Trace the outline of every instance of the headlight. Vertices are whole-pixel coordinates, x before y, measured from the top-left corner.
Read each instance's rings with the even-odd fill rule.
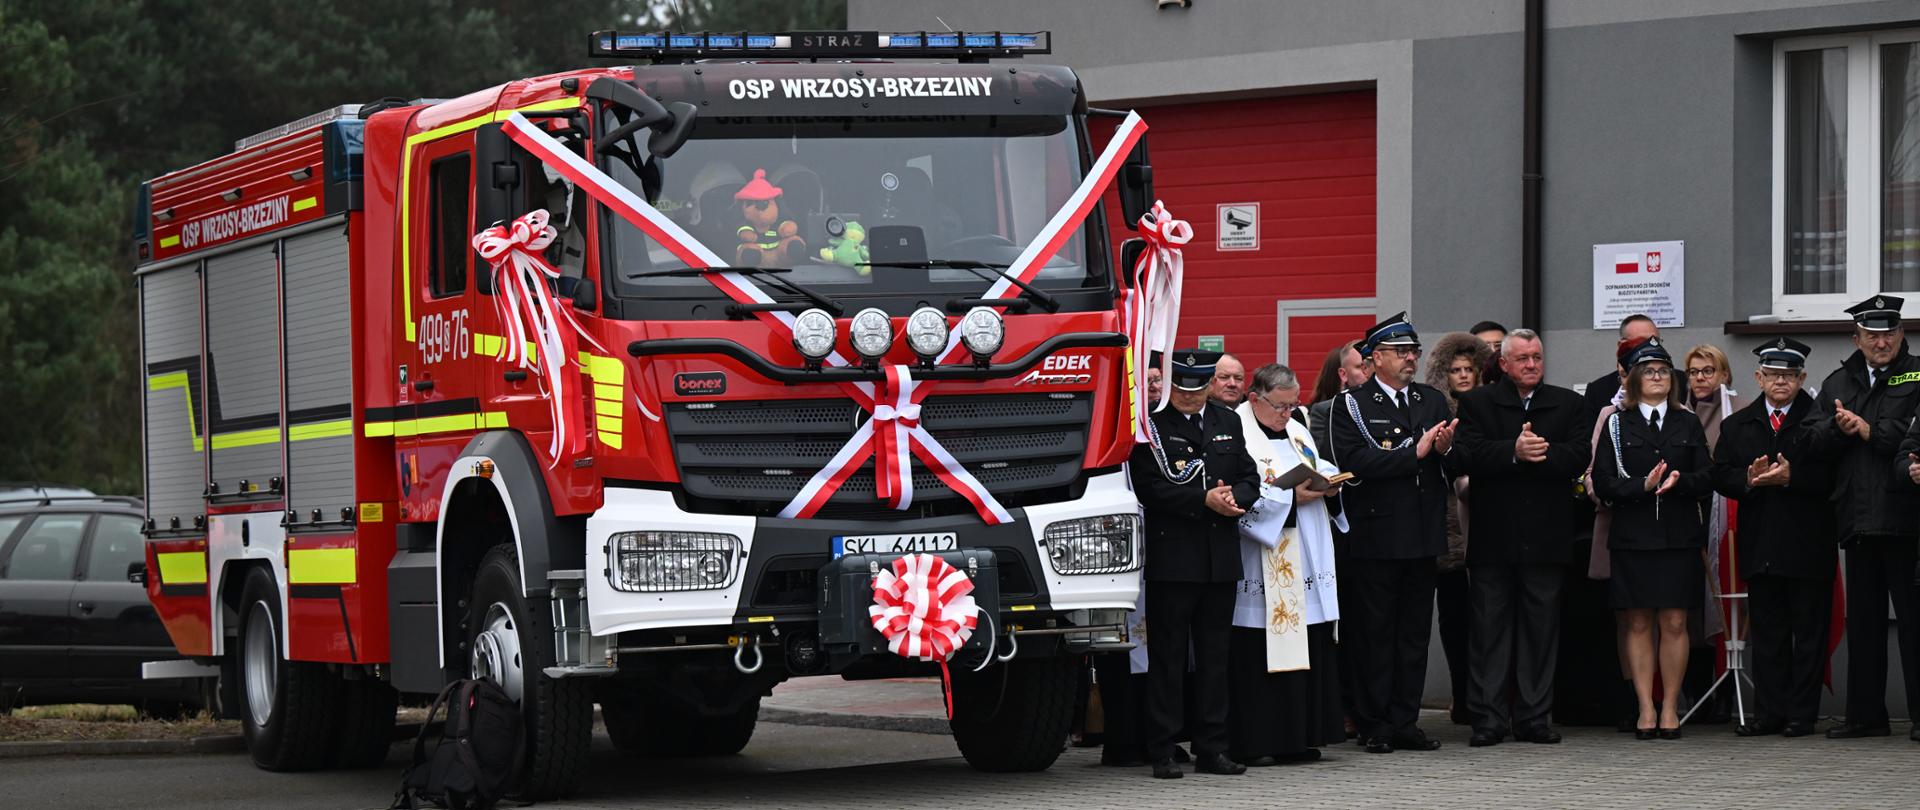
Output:
[[[1057,522],[1048,525],[1043,534],[1042,544],[1054,570],[1061,574],[1119,573],[1139,568],[1139,517],[1131,513],[1096,516]]]
[[[884,356],[891,348],[893,339],[890,319],[886,312],[878,308],[867,308],[856,313],[852,319],[850,327],[850,340],[855,351],[863,357],[870,360],[877,360]]]
[[[832,352],[837,336],[835,319],[823,309],[814,308],[803,311],[795,319],[793,325],[793,345],[804,357],[814,360],[821,360]]]
[[[909,348],[918,356],[930,362],[936,359],[946,348],[949,336],[949,329],[946,315],[939,309],[929,306],[915,310],[907,319],[905,331]]]
[[[701,532],[643,531],[613,534],[609,540],[609,582],[618,590],[644,592],[702,590],[724,588],[733,582],[741,558],[739,538],[733,535]]]
[[[989,357],[1001,348],[1004,338],[1004,324],[1000,314],[990,308],[982,306],[973,308],[963,317],[959,326],[963,342],[976,357],[983,359]]]

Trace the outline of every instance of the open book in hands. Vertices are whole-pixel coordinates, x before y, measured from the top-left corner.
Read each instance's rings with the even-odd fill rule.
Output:
[[[1303,483],[1307,484],[1309,489],[1316,491],[1323,491],[1354,478],[1351,472],[1339,472],[1332,475],[1325,475],[1306,463],[1302,462],[1272,478],[1267,481],[1269,486],[1284,489],[1292,489]]]

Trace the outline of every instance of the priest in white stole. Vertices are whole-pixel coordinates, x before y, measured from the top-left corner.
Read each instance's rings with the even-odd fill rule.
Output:
[[[1337,579],[1333,556],[1333,526],[1345,527],[1344,516],[1330,513],[1331,493],[1263,486],[1261,500],[1241,520],[1241,549],[1244,575],[1237,589],[1229,663],[1232,711],[1229,756],[1252,767],[1319,758],[1318,747],[1344,739],[1333,629],[1338,618]],[[1340,471],[1322,458],[1304,422],[1290,418],[1299,406],[1299,381],[1287,367],[1272,363],[1254,372],[1246,401],[1235,410],[1243,421],[1248,448],[1264,480],[1270,481],[1303,462],[1327,476]]]

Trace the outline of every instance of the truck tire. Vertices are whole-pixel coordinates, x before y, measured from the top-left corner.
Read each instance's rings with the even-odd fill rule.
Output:
[[[339,705],[339,729],[331,755],[331,765],[341,768],[360,769],[379,767],[385,763],[393,740],[398,700],[398,694],[387,682],[367,678],[358,680],[340,679],[338,686],[342,695]]]
[[[682,700],[641,686],[606,684],[601,691],[602,714],[610,738],[618,749],[659,757],[717,757],[737,754],[748,744],[756,728],[761,699],[756,697],[731,712],[719,715],[702,713]]]
[[[1063,750],[1071,728],[1076,692],[1075,659],[1065,656],[1014,660],[977,673],[956,670],[951,673],[953,716],[949,723],[961,754],[975,769],[988,772],[1024,772],[1045,770],[1053,764]]]
[[[276,771],[310,770],[326,765],[335,727],[334,699],[337,695],[336,682],[321,663],[288,661],[281,656],[283,627],[278,591],[271,576],[260,568],[247,574],[240,606],[241,628],[234,654],[238,659],[240,715],[248,751],[259,768]]]
[[[590,684],[582,679],[554,679],[543,673],[551,663],[552,634],[547,617],[529,609],[523,594],[516,553],[512,546],[500,545],[489,551],[479,564],[468,606],[466,637],[471,677],[492,679],[523,707],[526,770],[512,796],[527,802],[566,797],[575,789],[590,746],[592,733],[592,698]]]

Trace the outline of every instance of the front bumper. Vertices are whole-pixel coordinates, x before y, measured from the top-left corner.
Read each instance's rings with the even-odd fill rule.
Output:
[[[595,637],[640,630],[673,630],[815,620],[818,612],[819,570],[832,560],[832,538],[848,534],[955,532],[961,548],[991,548],[999,559],[1001,611],[1016,618],[1094,609],[1134,609],[1140,594],[1140,570],[1108,574],[1060,574],[1054,571],[1040,543],[1047,525],[1059,520],[1114,514],[1139,514],[1139,507],[1123,472],[1091,477],[1081,498],[1070,501],[1013,509],[1014,523],[989,527],[972,515],[893,521],[758,518],[682,511],[669,491],[607,488],[604,507],[587,520],[586,578],[588,623]],[[609,538],[615,533],[650,530],[729,533],[741,538],[743,568],[726,589],[641,593],[615,589],[610,581]],[[1144,550],[1136,545],[1135,561],[1142,560]]]

